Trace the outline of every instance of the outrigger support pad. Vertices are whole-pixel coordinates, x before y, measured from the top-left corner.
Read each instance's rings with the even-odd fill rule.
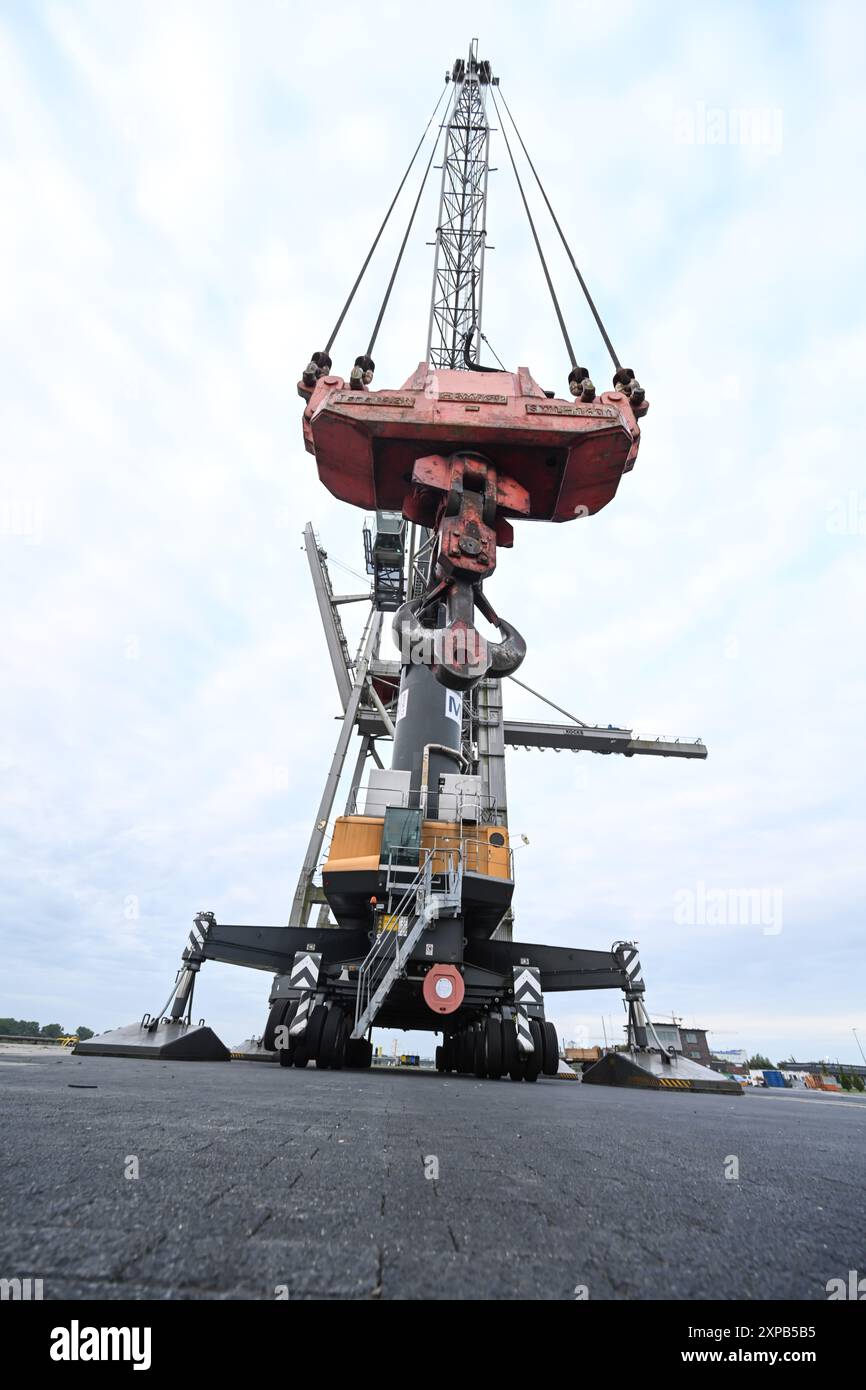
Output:
[[[175,982],[165,1007],[155,1015],[145,1014],[140,1022],[108,1031],[76,1044],[73,1051],[79,1055],[126,1056],[160,1060],[229,1061],[232,1054],[202,1018],[196,1025],[192,1023],[191,1013],[195,978],[205,958],[204,948],[210,928],[215,922],[214,914],[202,911],[196,916]]]
[[[146,1014],[140,1023],[113,1029],[76,1044],[72,1050],[77,1054],[86,1055],[131,1057],[156,1060],[199,1061],[229,1061],[232,1055],[213,1030],[201,1021],[197,1024],[152,1019]]]
[[[647,1012],[644,1001],[645,991],[636,945],[630,942],[616,942],[612,948],[612,954],[626,977],[623,989],[628,1012],[626,1049],[609,1051],[583,1073],[583,1083],[657,1090],[664,1089],[742,1095],[744,1090],[739,1083],[662,1045]]]
[[[678,1054],[674,1058],[653,1048],[640,1051],[609,1052],[584,1072],[583,1083],[655,1090],[663,1089],[741,1095],[744,1091],[739,1083],[715,1072],[711,1069]]]

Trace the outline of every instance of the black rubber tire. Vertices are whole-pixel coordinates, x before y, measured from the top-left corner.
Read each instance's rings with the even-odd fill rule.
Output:
[[[437,1045],[435,1049],[435,1068],[438,1073],[444,1073],[444,1049],[442,1045]]]
[[[269,1051],[275,1051],[275,1035],[277,1027],[282,1023],[284,1015],[289,1005],[290,1001],[286,999],[277,999],[270,1009],[262,1040],[263,1047]]]
[[[292,1067],[294,1061],[293,1048],[276,1049],[277,1060],[280,1066]]]
[[[315,1005],[311,1013],[305,1031],[293,1046],[293,1064],[298,1067],[303,1067],[316,1058],[322,1030],[327,1012],[323,1005]]]
[[[513,1073],[519,1062],[515,1022],[511,1019],[504,1019],[501,1028],[502,1058],[502,1073],[511,1075],[513,1079],[520,1079],[513,1077]]]
[[[533,1018],[530,1022],[530,1029],[533,1037],[534,1049],[533,1053],[524,1055],[522,1067],[524,1079],[529,1082],[536,1081],[541,1071],[543,1063],[543,1038],[541,1024]]]
[[[487,1075],[493,1079],[501,1078],[503,1071],[502,1025],[499,1018],[491,1016],[487,1018],[485,1027],[486,1043]]]
[[[542,1071],[545,1076],[557,1076],[559,1068],[559,1040],[554,1026],[552,1022],[546,1020],[541,1022],[541,1029],[543,1037],[543,1062]]]
[[[464,1033],[462,1048],[462,1061],[461,1070],[462,1074],[469,1075],[474,1074],[475,1060],[475,1036],[473,1028],[467,1028]]]
[[[328,1011],[324,1005],[318,1004],[312,1009],[304,1036],[305,1048],[310,1060],[315,1060],[318,1053],[323,1027],[327,1017]]]
[[[487,1075],[486,1034],[485,1026],[474,1030],[473,1037],[474,1042],[473,1061],[474,1076],[483,1080]]]
[[[326,1069],[333,1067],[338,1070],[343,1063],[342,1059],[338,1061],[338,1045],[345,1020],[345,1014],[338,1006],[334,1005],[327,1010],[322,1027],[318,1048],[316,1054],[316,1064],[318,1068]],[[345,1053],[345,1042],[342,1049]]]
[[[340,1009],[341,1019],[337,1034],[337,1038],[333,1048],[332,1055],[331,1068],[335,1070],[343,1069],[345,1065],[347,1049],[351,1031],[347,1015]]]

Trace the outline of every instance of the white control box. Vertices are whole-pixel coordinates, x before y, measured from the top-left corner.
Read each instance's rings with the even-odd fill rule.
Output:
[[[384,817],[385,810],[390,807],[408,808],[411,771],[384,769],[373,769],[369,775],[364,814],[373,817]]]
[[[482,782],[480,777],[463,774],[442,774],[439,779],[439,787],[438,812],[440,820],[477,823],[481,818]]]

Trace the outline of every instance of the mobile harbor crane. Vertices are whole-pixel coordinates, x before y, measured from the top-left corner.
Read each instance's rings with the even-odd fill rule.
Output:
[[[210,912],[198,913],[167,1005],[140,1022],[77,1044],[78,1052],[199,1060],[255,1057],[294,1067],[370,1067],[372,1026],[441,1032],[437,1070],[530,1081],[558,1073],[558,1040],[543,1003],[549,992],[621,988],[627,1011],[627,1048],[609,1053],[584,1074],[584,1082],[738,1092],[740,1086],[662,1047],[648,1017],[636,945],[621,941],[605,952],[512,940],[513,853],[509,841],[504,755],[506,745],[695,759],[707,757],[703,743],[637,739],[629,729],[588,726],[568,715],[564,726],[508,721],[502,709],[502,681],[515,676],[527,649],[518,629],[498,614],[483,587],[496,568],[497,548],[513,546],[516,520],[567,522],[594,514],[614,498],[622,476],[635,466],[648,401],[636,377],[617,357],[488,61],[480,60],[475,39],[466,58],[457,60],[325,348],[313,354],[300,379],[304,443],[330,493],[376,517],[364,533],[370,604],[359,651],[350,656],[324,552],[309,525],[303,537],[344,716],[287,927],[225,926]],[[567,400],[541,388],[526,368],[480,366],[475,355],[481,343],[490,134],[488,99],[495,110],[570,361]],[[399,389],[372,390],[375,343],[440,137],[444,143],[427,354]],[[500,108],[501,102],[614,363],[613,390],[597,393],[588,370],[577,363]],[[429,158],[371,338],[345,380],[333,372],[332,345],[431,126],[435,132]],[[230,1054],[210,1028],[192,1022],[193,988],[202,963],[210,958],[274,973],[265,1032]],[[344,815],[331,816],[354,733],[361,739]],[[381,657],[384,615],[390,616],[400,661]],[[501,636],[490,643],[475,626],[476,610]],[[377,751],[391,740],[390,769]],[[447,93],[446,117],[434,124]]]

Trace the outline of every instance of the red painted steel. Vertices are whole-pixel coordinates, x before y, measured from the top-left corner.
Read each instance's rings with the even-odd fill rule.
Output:
[[[446,1015],[456,1011],[462,1003],[465,993],[464,981],[459,971],[453,966],[445,964],[435,964],[425,977],[422,992],[425,1003],[434,1013]],[[437,983],[443,981],[441,988],[451,989],[443,998],[437,990]]]
[[[351,390],[339,376],[322,376],[311,390],[300,383],[299,392],[307,400],[303,423],[305,446],[315,456],[320,479],[334,496],[366,510],[394,510],[426,525],[437,526],[442,507],[441,466],[449,455],[466,451],[482,455],[496,470],[496,540],[503,545],[511,544],[507,515],[559,522],[597,512],[614,498],[622,474],[634,466],[641,432],[627,395],[618,391],[605,392],[592,404],[548,398],[524,367],[513,373],[434,370],[423,362],[399,391]]]

